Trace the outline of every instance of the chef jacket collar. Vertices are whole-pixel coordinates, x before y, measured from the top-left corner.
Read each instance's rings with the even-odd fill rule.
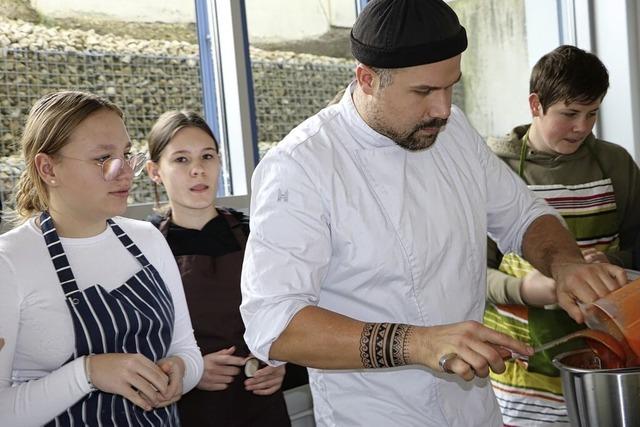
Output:
[[[357,83],[354,79],[349,85],[345,91],[340,102],[340,106],[346,120],[351,126],[351,131],[357,132],[357,139],[360,144],[374,148],[396,147],[399,149],[404,150],[391,139],[386,136],[381,134],[372,128],[365,122],[356,109],[353,100],[353,93],[356,87]]]

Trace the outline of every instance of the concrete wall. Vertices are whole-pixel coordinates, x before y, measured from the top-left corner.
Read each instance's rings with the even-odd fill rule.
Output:
[[[195,22],[195,4],[194,0],[86,0],[31,0],[31,5],[41,13],[48,16],[60,18],[65,17],[101,17],[109,19],[138,22]]]
[[[462,57],[462,66],[465,100],[462,106],[471,122],[483,137],[503,135],[516,125],[530,121],[527,99],[528,93],[529,67],[528,60],[524,0],[456,0],[448,3],[457,13],[468,34],[469,46]]]

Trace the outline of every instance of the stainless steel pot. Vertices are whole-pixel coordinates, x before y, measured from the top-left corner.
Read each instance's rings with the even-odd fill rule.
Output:
[[[572,426],[583,427],[640,427],[640,368],[608,369],[580,369],[572,366],[597,366],[598,360],[590,350],[577,350],[558,355],[553,361],[554,365],[560,370],[563,389],[569,416]]]

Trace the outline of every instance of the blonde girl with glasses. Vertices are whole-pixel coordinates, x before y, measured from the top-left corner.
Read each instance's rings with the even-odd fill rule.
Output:
[[[0,424],[9,426],[62,425],[179,426],[175,402],[198,382],[202,372],[202,359],[194,338],[178,269],[163,236],[149,223],[123,218],[133,177],[141,169],[142,155],[131,155],[131,146],[121,110],[109,101],[88,93],[67,91],[47,95],[36,102],[29,114],[21,142],[25,168],[16,190],[16,210],[23,223],[0,237],[0,334],[5,340],[5,346],[0,354]]]
[[[259,364],[252,358],[243,337],[244,327],[239,310],[241,299],[240,278],[245,246],[248,234],[248,218],[239,212],[216,207],[216,196],[221,165],[217,141],[205,121],[196,113],[185,111],[171,111],[162,115],[153,126],[148,138],[150,160],[147,165],[148,174],[156,185],[163,185],[169,199],[169,209],[160,217],[152,218],[166,237],[180,270],[197,341],[204,356],[204,374],[196,388],[185,395],[178,405],[181,420],[185,426],[266,427],[290,426],[290,422],[281,389],[285,372],[285,366],[273,367]]]

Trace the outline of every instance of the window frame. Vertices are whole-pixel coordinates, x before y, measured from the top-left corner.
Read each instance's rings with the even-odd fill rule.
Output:
[[[252,74],[250,62],[245,0],[196,0],[196,5],[202,76],[203,98],[206,118],[218,138],[223,156],[223,167],[217,201],[220,205],[245,210],[249,209],[250,197],[250,179],[258,160],[257,133]]]
[[[526,13],[526,24],[528,28],[551,28],[555,25],[557,31],[536,32],[536,38],[528,37],[529,60],[531,68],[541,56],[549,51],[548,46],[558,46],[562,44],[571,44],[596,54],[608,68],[610,79],[610,87],[601,107],[594,132],[599,137],[624,147],[634,159],[640,159],[640,98],[631,95],[640,91],[640,43],[638,35],[640,28],[640,7],[632,0],[611,0],[606,2],[585,0],[525,0]],[[555,6],[557,13],[554,17],[542,12]],[[616,49],[607,49],[611,46],[616,46]]]

